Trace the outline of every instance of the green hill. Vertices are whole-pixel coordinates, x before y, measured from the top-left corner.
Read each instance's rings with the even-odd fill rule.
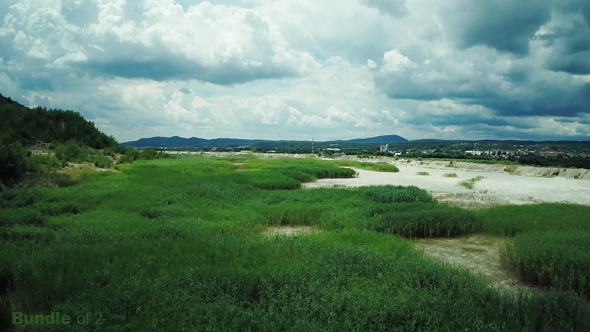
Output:
[[[79,113],[72,111],[68,111],[48,109],[42,107],[30,108],[24,106],[0,94],[0,136],[0,145],[4,146],[11,143],[19,142],[24,146],[40,142],[64,143],[73,140],[83,145],[96,149],[100,149],[117,146],[118,144],[116,140],[99,131],[92,122],[86,120]]]
[[[63,172],[63,168],[70,163],[81,163],[92,164],[97,167],[106,168],[111,167],[116,158],[115,153],[127,153],[126,149],[119,145],[115,139],[99,131],[92,122],[86,120],[78,113],[73,111],[51,110],[42,107],[28,108],[0,94],[0,191],[17,185],[28,186],[64,186],[73,184],[75,177]],[[33,153],[29,148],[42,143],[49,143],[49,150],[39,153]],[[139,153],[131,154],[124,161],[131,161],[139,158]]]

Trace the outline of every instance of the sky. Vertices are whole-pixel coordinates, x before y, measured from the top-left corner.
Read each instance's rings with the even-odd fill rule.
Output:
[[[1,0],[0,5],[0,93],[28,106],[75,110],[120,142],[156,136],[257,138],[261,139],[326,140],[361,138],[394,134],[410,139],[510,139],[533,140],[590,140],[590,0],[245,0],[241,1],[151,0]]]

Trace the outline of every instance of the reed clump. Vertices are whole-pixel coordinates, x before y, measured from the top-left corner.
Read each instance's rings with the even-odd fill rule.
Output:
[[[565,204],[546,203],[529,206],[506,206],[480,211],[484,232],[511,237],[501,252],[501,259],[504,264],[515,271],[524,282],[541,287],[563,290],[570,290],[586,296],[590,296],[590,258],[587,254],[590,243],[590,207],[577,205]]]

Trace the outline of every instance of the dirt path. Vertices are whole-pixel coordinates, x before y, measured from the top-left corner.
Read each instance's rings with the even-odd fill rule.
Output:
[[[474,274],[482,276],[490,281],[492,286],[504,290],[531,289],[518,281],[516,277],[502,268],[499,259],[499,250],[507,239],[478,234],[466,237],[447,239],[423,239],[415,241],[415,249],[429,257],[447,262],[455,266],[465,267]]]

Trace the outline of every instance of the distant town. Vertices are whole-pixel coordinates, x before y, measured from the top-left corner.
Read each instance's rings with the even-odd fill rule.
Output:
[[[402,158],[422,158],[465,159],[483,162],[501,162],[543,166],[590,168],[590,141],[526,141],[504,140],[457,141],[443,140],[419,140],[409,141],[394,135],[362,139],[324,142],[312,141],[283,141],[224,139],[207,140],[194,138],[189,139],[175,138],[157,138],[145,139],[122,144],[139,148],[153,148],[157,150],[210,151],[247,151],[267,153],[316,154],[326,157],[346,155],[355,155],[368,158],[379,156],[386,156]]]

